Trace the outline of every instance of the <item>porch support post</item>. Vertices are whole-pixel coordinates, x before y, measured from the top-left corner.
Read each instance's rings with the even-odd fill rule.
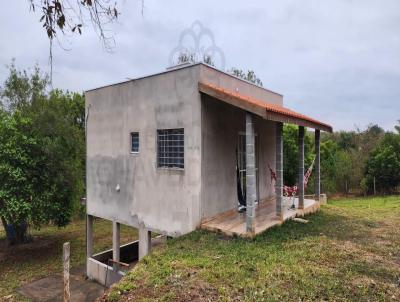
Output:
[[[299,209],[304,209],[304,138],[305,130],[303,126],[299,126],[298,141],[298,193],[298,197],[299,201],[298,206]]]
[[[118,222],[114,221],[113,222],[113,260],[119,262],[120,260],[120,225]],[[116,271],[119,267],[120,266],[116,263],[113,263],[113,267]]]
[[[315,161],[315,199],[316,201],[320,201],[320,130],[316,129],[315,132],[315,152],[316,156]]]
[[[250,112],[246,112],[246,211],[247,215],[246,224],[246,231],[250,233],[254,233],[255,229],[255,210],[256,188],[255,165],[255,140],[254,125],[253,116]]]
[[[147,230],[144,225],[140,225],[139,228],[139,260],[140,260],[144,257],[150,253],[151,247],[151,231]]]
[[[283,218],[282,204],[283,202],[283,132],[283,124],[277,121],[276,126],[276,180],[275,184],[276,202],[276,214],[278,218],[282,220]]]

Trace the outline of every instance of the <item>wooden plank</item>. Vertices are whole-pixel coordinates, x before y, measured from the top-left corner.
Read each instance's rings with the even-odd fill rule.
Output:
[[[217,214],[209,218],[204,218],[201,223],[202,224],[206,224],[210,222],[214,221],[222,217],[226,217],[234,214],[237,213],[237,209],[235,208],[230,210],[229,210],[225,212]]]
[[[305,207],[303,210],[297,209],[298,201],[299,200],[295,199],[296,210],[288,210],[292,203],[290,199],[286,198],[284,199],[283,210],[284,217],[282,221],[276,217],[275,198],[269,198],[260,202],[256,209],[255,222],[255,233],[248,233],[246,230],[246,219],[245,214],[230,210],[214,216],[213,220],[209,220],[201,225],[201,228],[221,233],[228,236],[238,236],[246,238],[251,238],[260,233],[270,228],[281,224],[287,220],[313,213],[319,209],[319,203],[310,199],[305,199]]]

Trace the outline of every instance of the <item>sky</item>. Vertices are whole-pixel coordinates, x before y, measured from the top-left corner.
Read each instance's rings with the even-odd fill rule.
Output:
[[[143,15],[141,0],[118,1],[120,15],[117,22],[107,28],[114,34],[116,44],[112,52],[106,51],[89,23],[84,27],[82,35],[60,37],[60,44],[55,43],[53,50],[53,87],[80,92],[93,88],[165,70],[170,64],[169,57],[174,48],[178,46],[181,33],[197,21],[210,30],[225,59],[225,70],[235,67],[253,70],[262,81],[264,87],[283,94],[285,106],[302,113],[331,124],[335,130],[352,130],[357,127],[363,129],[369,124],[378,124],[386,130],[392,130],[400,116],[400,0],[296,0],[224,1],[144,0]],[[40,13],[29,11],[29,0],[7,1],[7,8],[0,11],[0,83],[4,82],[8,74],[7,65],[15,57],[17,68],[29,69],[37,63],[42,70],[49,71],[49,41],[39,22]]]

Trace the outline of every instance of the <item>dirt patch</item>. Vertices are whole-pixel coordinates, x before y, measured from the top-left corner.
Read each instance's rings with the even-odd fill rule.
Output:
[[[23,285],[17,292],[33,301],[42,302],[54,302],[63,301],[63,279],[61,275],[54,275]],[[71,301],[78,302],[92,302],[104,292],[103,286],[91,281],[85,279],[85,278],[81,268],[78,270],[74,270],[70,276],[70,283]]]
[[[218,292],[216,289],[210,286],[206,283],[201,281],[197,281],[196,285],[192,285],[187,288],[186,289],[179,292],[179,294],[175,297],[175,301],[183,302],[187,301],[204,302],[213,301],[217,301],[219,297]]]
[[[362,287],[375,286],[376,284],[376,282],[371,278],[370,278],[363,276],[364,277],[359,277],[352,280],[351,283],[354,287]]]
[[[368,251],[361,245],[350,241],[345,241],[343,242],[333,242],[336,248],[344,250],[348,253],[355,255],[361,260],[367,263],[376,265],[377,264],[388,267],[399,266],[398,259],[389,253],[386,255],[382,255]],[[382,244],[382,246],[390,247],[394,243],[384,241],[388,244]],[[380,244],[380,240],[374,241],[374,237],[369,240],[375,244]]]
[[[34,256],[39,256],[45,254],[49,249],[53,249],[57,243],[53,239],[36,236],[38,237],[34,237],[32,242],[22,244],[18,245],[9,246],[6,240],[0,240],[0,262],[7,259],[8,261],[12,260],[16,260],[20,261],[24,259],[33,257]]]
[[[110,300],[106,297],[108,297],[111,291],[112,292],[113,290],[113,296],[118,296],[118,301],[135,301],[145,297],[150,299],[155,297],[155,293],[153,288],[148,288],[150,287],[146,286],[143,280],[140,280],[136,281],[131,281],[136,283],[137,288],[140,288],[140,291],[134,291],[127,293],[123,291],[117,291],[114,289],[115,285],[113,286],[105,293],[102,296],[95,300],[95,302],[105,302]],[[113,298],[110,299],[113,300]]]
[[[194,269],[186,272],[180,272],[169,277],[169,279],[164,286],[156,287],[149,287],[148,283],[144,279],[139,280],[129,281],[134,283],[136,289],[134,290],[125,291],[118,288],[118,284],[110,288],[111,289],[95,301],[99,302],[114,301],[137,301],[141,299],[155,300],[164,297],[169,301],[186,302],[186,301],[203,302],[217,301],[219,298],[218,290],[209,284],[198,278]],[[120,283],[120,284],[124,282],[124,278]]]

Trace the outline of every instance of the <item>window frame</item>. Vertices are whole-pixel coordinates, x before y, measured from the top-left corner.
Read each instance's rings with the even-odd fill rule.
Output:
[[[132,154],[136,155],[140,153],[140,135],[139,131],[131,131],[129,134],[130,148],[129,146],[130,152],[130,154]],[[137,151],[133,151],[133,135],[136,134],[137,134]]]
[[[185,169],[185,131],[183,127],[178,127],[176,128],[160,128],[156,129],[156,142],[155,140],[156,148],[156,168],[160,170],[179,171],[184,171]],[[182,134],[178,134],[182,136],[182,145],[180,146],[175,146],[178,148],[182,148],[182,152],[174,152],[177,153],[182,153],[182,157],[164,157],[167,158],[171,158],[177,160],[179,163],[180,159],[182,162],[182,166],[179,164],[176,165],[172,164],[174,166],[168,166],[168,165],[164,163],[164,165],[160,165],[160,142],[159,137],[160,131],[172,131],[174,130],[182,130]]]

